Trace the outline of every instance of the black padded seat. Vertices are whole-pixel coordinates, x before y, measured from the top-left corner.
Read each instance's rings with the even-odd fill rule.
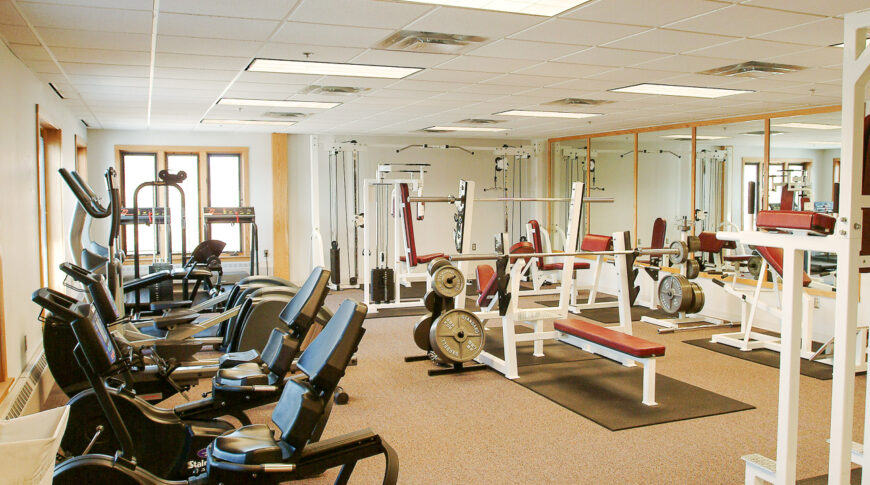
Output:
[[[189,279],[209,279],[211,276],[211,271],[204,269],[194,269],[190,274]],[[175,268],[171,270],[171,275],[173,279],[182,279],[186,277],[188,273],[188,269],[182,268]]]
[[[249,349],[251,350],[244,351],[232,352],[224,354],[219,357],[219,367],[223,369],[232,367],[246,363],[254,363],[258,365],[262,363],[259,353],[256,349]]]
[[[255,363],[244,363],[230,368],[224,369],[220,369],[214,379],[215,384],[223,386],[240,386],[269,385],[269,375],[265,373],[262,367]]]
[[[293,450],[287,444],[274,439],[272,430],[268,426],[261,424],[256,424],[243,427],[218,437],[213,443],[212,456],[218,459],[237,464],[256,464],[279,463],[292,455]]]

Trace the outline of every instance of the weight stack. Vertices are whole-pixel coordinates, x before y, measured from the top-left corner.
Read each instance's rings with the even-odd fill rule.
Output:
[[[336,290],[340,290],[340,281],[341,277],[340,264],[340,251],[337,242],[333,241],[331,244],[330,253],[330,273],[331,271],[330,280],[336,286]]]
[[[378,303],[385,303],[393,301],[394,297],[394,273],[392,268],[376,268],[371,270],[371,283],[370,297],[373,302]]]
[[[173,281],[171,278],[154,284],[148,287],[149,299],[151,302],[166,301],[171,301],[174,299],[173,290]],[[149,273],[153,273],[167,270],[171,272],[173,266],[169,263],[154,263],[148,267]]]

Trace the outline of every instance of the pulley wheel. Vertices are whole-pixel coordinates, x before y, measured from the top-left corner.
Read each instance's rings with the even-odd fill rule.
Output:
[[[689,251],[687,243],[680,241],[673,241],[670,245],[670,249],[674,252],[669,255],[670,260],[673,265],[679,265],[684,263],[688,258]]]
[[[691,259],[686,261],[686,272],[685,276],[689,279],[694,279],[698,277],[700,273],[700,263],[695,259]]]
[[[693,252],[692,253],[700,251],[701,245],[700,237],[692,235],[687,236],[687,244],[689,252]]]
[[[437,257],[430,261],[427,267],[427,270],[430,275],[434,275],[435,271],[439,268],[451,264],[446,258],[442,257]]]
[[[700,285],[694,282],[690,282],[692,290],[693,296],[693,300],[692,304],[687,313],[695,314],[699,313],[703,309],[705,302],[705,295]]]
[[[473,313],[464,310],[456,309],[445,313],[435,320],[430,329],[429,341],[433,351],[439,359],[447,363],[459,363],[471,361],[479,355],[483,349],[485,341],[485,335],[482,323]]]
[[[692,289],[689,280],[684,276],[671,274],[663,278],[659,286],[658,296],[660,304],[663,310],[670,314],[676,314],[688,310],[692,303],[693,297]]]
[[[759,278],[761,271],[762,264],[762,260],[761,256],[753,255],[749,260],[747,264],[747,268],[750,274],[755,278]]]
[[[431,346],[429,340],[429,335],[433,320],[432,315],[424,315],[415,325],[413,335],[415,344],[422,350],[426,352],[431,351]]]
[[[437,269],[432,276],[432,281],[431,285],[434,292],[438,295],[445,298],[452,298],[458,296],[464,288],[465,282],[462,272],[457,268],[448,264]]]

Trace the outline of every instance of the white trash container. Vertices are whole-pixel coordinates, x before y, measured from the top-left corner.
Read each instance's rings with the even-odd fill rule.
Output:
[[[63,406],[38,413],[9,420],[0,420],[0,470],[2,470],[2,484],[29,484],[51,485],[56,455],[67,424],[69,412],[68,406]]]

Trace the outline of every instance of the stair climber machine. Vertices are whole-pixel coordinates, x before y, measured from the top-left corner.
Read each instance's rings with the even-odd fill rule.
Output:
[[[279,433],[264,424],[244,424],[236,430],[227,422],[202,416],[182,418],[183,409],[166,410],[152,407],[124,389],[111,387],[106,380],[129,372],[129,364],[104,326],[92,319],[88,305],[69,305],[62,300],[55,302],[55,293],[43,287],[34,294],[35,301],[69,321],[77,342],[74,353],[88,380],[105,425],[99,426],[82,454],[62,461],[55,466],[54,483],[59,485],[88,483],[111,484],[195,484],[278,483],[316,476],[331,468],[341,467],[336,483],[347,483],[357,461],[382,454],[385,458],[386,468],[383,484],[397,483],[398,461],[394,450],[377,435],[367,429],[319,442],[331,410],[331,395],[335,390],[364,334],[365,305],[346,300],[297,360],[300,377],[283,380],[270,374],[275,371],[270,367],[268,377],[255,377],[256,382],[275,382],[267,385],[236,382],[227,385],[240,385],[239,392],[260,392],[259,386],[277,387],[281,381],[284,388],[273,390],[278,400],[271,417]],[[114,437],[110,445],[96,449],[103,434]],[[280,359],[262,358],[276,365]],[[294,330],[275,340],[286,340]],[[219,392],[218,376],[215,380],[215,393]],[[282,343],[280,353],[286,357],[286,349]]]
[[[123,371],[118,373],[119,386],[106,388],[116,408],[130,428],[134,445],[143,452],[138,457],[140,464],[156,475],[166,478],[183,478],[205,471],[203,458],[197,455],[218,435],[232,428],[221,416],[233,416],[246,426],[251,423],[244,411],[277,401],[287,380],[286,376],[322,306],[328,291],[329,272],[321,268],[316,268],[296,295],[281,311],[279,318],[285,325],[284,329],[274,328],[262,352],[251,350],[226,354],[220,358],[220,368],[212,381],[212,391],[203,394],[203,399],[183,404],[171,409],[158,408],[135,394],[128,387],[132,362],[123,352],[118,353],[125,362]],[[118,442],[109,431],[110,426],[100,409],[98,398],[93,389],[85,389],[69,401],[70,419],[61,443],[64,456],[75,456],[86,453],[112,453],[118,449]],[[48,289],[41,289],[34,293],[33,300],[56,318],[71,326],[77,311],[86,314],[90,310],[87,305],[71,304],[58,293]],[[117,341],[108,335],[114,348],[120,351]]]

